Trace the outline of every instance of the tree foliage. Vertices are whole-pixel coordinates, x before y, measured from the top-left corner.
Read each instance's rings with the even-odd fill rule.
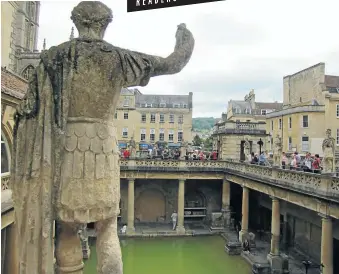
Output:
[[[204,148],[207,150],[212,150],[213,146],[213,140],[211,136],[207,138],[204,140]]]
[[[198,118],[193,118],[192,122],[193,124],[193,130],[198,131],[206,130],[210,130],[213,128],[216,119],[212,117],[196,117]]]
[[[196,146],[201,146],[201,145],[203,141],[200,137],[199,135],[195,135],[193,141],[193,145]]]

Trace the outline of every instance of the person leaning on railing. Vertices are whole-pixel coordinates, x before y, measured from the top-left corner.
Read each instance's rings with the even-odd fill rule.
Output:
[[[315,154],[315,158],[312,164],[313,172],[316,173],[321,173],[322,168],[321,164],[321,160],[320,159],[319,154]]]
[[[287,164],[288,164],[288,159],[285,152],[283,152],[282,154],[281,165],[282,163],[282,168],[285,169]]]

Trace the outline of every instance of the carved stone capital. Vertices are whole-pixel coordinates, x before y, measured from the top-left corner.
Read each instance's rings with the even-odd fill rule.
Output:
[[[332,221],[332,217],[328,215],[326,215],[322,213],[318,213],[318,214],[322,219],[324,221]]]

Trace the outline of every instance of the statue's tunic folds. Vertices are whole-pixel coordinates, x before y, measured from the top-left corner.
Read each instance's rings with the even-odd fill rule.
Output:
[[[43,274],[53,273],[53,220],[81,223],[93,222],[116,216],[120,199],[119,156],[113,119],[117,102],[122,87],[146,85],[153,73],[153,65],[156,61],[155,57],[114,47],[103,41],[75,39],[41,53],[41,61],[30,80],[28,90],[15,115],[14,141],[11,174],[11,180],[20,248],[19,261],[19,273],[24,274],[38,273]]]

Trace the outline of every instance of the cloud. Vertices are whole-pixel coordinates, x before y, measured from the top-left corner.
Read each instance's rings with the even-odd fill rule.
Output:
[[[258,26],[251,24],[242,22],[231,16],[220,12],[215,13],[207,13],[197,16],[193,22],[194,28],[198,37],[204,37],[204,40],[200,41],[202,44],[206,44],[213,47],[236,46],[244,46],[249,47],[254,44],[263,43],[268,37],[266,32]]]
[[[175,43],[175,35],[177,24],[184,22],[192,32],[196,42],[194,51],[190,62],[179,74],[153,78],[147,87],[139,88],[145,94],[186,94],[193,92],[194,107],[193,116],[211,116],[220,117],[222,111],[226,111],[227,102],[232,99],[242,99],[253,87],[257,101],[282,101],[282,78],[320,62],[326,62],[326,74],[339,75],[339,39],[337,27],[337,0],[323,0],[320,6],[316,1],[302,0],[259,0],[225,1],[164,9],[127,13],[126,1],[116,0],[102,1],[112,8],[114,18],[105,35],[105,40],[117,46],[165,57],[172,53]],[[48,47],[56,45],[68,40],[73,24],[70,18],[71,11],[80,1],[42,1],[40,13],[39,44],[40,50],[46,37]]]

